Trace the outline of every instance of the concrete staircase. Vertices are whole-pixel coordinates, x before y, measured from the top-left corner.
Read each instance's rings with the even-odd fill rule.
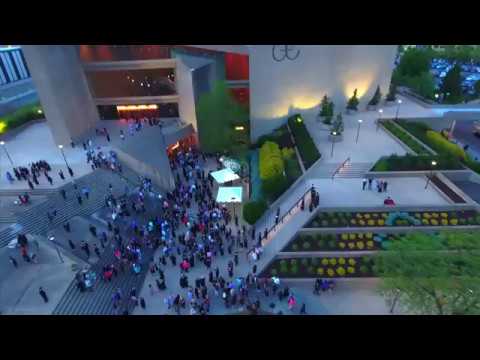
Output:
[[[21,226],[7,228],[0,232],[0,248],[5,246],[16,237],[19,232],[36,234],[45,236],[49,230],[58,226],[76,216],[89,216],[101,209],[105,204],[105,194],[109,184],[112,184],[114,194],[122,194],[125,187],[125,180],[112,172],[103,169],[99,169],[89,174],[76,180],[79,192],[86,185],[90,191],[90,195],[88,200],[84,200],[82,206],[77,203],[76,192],[73,187],[73,183],[69,183],[63,186],[67,194],[67,201],[62,198],[58,190],[54,193],[49,195],[47,200],[25,211],[17,216],[17,223]],[[47,212],[57,209],[57,215],[50,224],[47,216]]]
[[[55,315],[114,315],[115,311],[112,297],[117,288],[121,289],[123,295],[122,304],[119,308],[123,311],[127,306],[130,314],[134,306],[128,303],[129,298],[128,294],[132,287],[137,288],[137,295],[142,288],[148,269],[148,265],[153,257],[154,249],[144,249],[144,255],[142,259],[142,271],[137,275],[133,273],[131,269],[126,269],[125,273],[119,272],[117,277],[112,277],[111,282],[105,281],[101,278],[103,266],[116,262],[112,251],[109,248],[102,256],[102,258],[94,265],[90,269],[97,273],[97,282],[93,291],[87,291],[83,293],[77,288],[75,280],[70,284],[59,303],[57,305],[52,314]]]
[[[335,178],[360,178],[364,177],[366,173],[373,167],[373,163],[365,163],[361,162],[355,163],[348,162],[342,167],[342,163],[331,163],[319,164],[315,170],[313,170],[309,177],[317,179],[331,179],[335,173]],[[338,170],[337,174],[335,172]]]

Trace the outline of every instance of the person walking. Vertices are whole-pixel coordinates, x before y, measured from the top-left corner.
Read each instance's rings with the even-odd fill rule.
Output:
[[[9,256],[9,260],[15,268],[18,268],[18,263],[14,257],[13,256]]]
[[[28,182],[28,185],[31,190],[34,190],[34,186],[32,182],[30,180],[26,181]]]
[[[75,246],[72,240],[70,239],[68,239],[69,247],[70,245],[71,250],[74,250],[75,248]]]
[[[82,205],[82,198],[80,194],[78,192],[77,196],[77,200],[79,205]]]
[[[64,180],[65,180],[65,178],[64,174],[62,170],[59,170],[58,174],[61,179]]]
[[[46,291],[42,288],[44,287],[39,287],[39,295],[41,296],[45,303],[48,303],[48,297]]]
[[[94,251],[97,257],[100,258],[101,258],[101,254],[99,249],[97,245],[98,244],[94,244]]]
[[[69,233],[71,232],[71,228],[69,223],[68,221],[63,225],[65,230],[65,231]]]
[[[89,244],[85,242],[84,241],[81,247],[85,252],[87,256],[88,259],[90,256],[90,251]]]
[[[67,199],[66,194],[65,188],[64,190],[63,187],[60,191],[60,193],[63,199],[65,200]]]
[[[146,308],[146,303],[144,298],[142,297],[140,297],[140,304],[141,308],[145,310]]]
[[[383,192],[387,192],[387,189],[388,185],[387,181],[383,181]]]
[[[300,314],[305,315],[306,313],[306,305],[307,304],[303,303],[300,310]]]
[[[365,177],[362,181],[362,190],[365,191],[366,189],[367,184],[367,180]]]
[[[90,199],[89,198],[89,191],[87,187],[85,187],[82,189],[83,195],[84,195],[86,200]]]
[[[91,224],[90,223],[89,230],[92,235],[92,236],[96,238],[97,236],[97,230],[95,226]]]
[[[372,190],[372,184],[373,180],[374,179],[370,178],[368,180],[368,190]]]

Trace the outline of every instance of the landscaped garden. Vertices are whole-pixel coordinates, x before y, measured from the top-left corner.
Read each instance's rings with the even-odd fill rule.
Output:
[[[418,139],[427,145],[439,154],[439,155],[453,157],[457,159],[475,172],[480,173],[480,162],[474,160],[459,146],[451,142],[440,133],[432,130],[428,125],[417,122],[411,122],[404,120],[396,120],[397,124],[413,135]]]
[[[45,118],[40,104],[39,102],[33,104],[25,105],[13,112],[0,117],[0,135],[6,132],[22,125],[30,121]]]
[[[389,243],[399,238],[402,235],[396,234],[387,234],[366,232],[368,233],[352,233],[330,234],[321,233],[313,234],[300,234],[283,249],[282,252],[298,252],[321,251],[366,251],[381,250],[387,248]]]
[[[305,228],[325,228],[348,227],[384,227],[407,226],[446,226],[469,225],[480,225],[480,214],[473,210],[460,210],[456,211],[444,211],[440,212],[432,211],[404,212],[330,212],[320,212]]]
[[[432,155],[424,146],[419,143],[407,132],[395,125],[392,121],[388,120],[383,120],[385,121],[381,121],[381,124],[395,136],[412,150],[419,155]]]
[[[390,156],[380,158],[375,164],[371,171],[416,171],[439,170],[460,170],[464,168],[458,159],[452,156],[444,155],[427,155],[417,156],[409,154],[401,156],[395,154]],[[435,161],[436,165],[434,167],[431,163]]]
[[[300,153],[305,169],[310,168],[321,156],[316,146],[307,129],[301,116],[299,114],[291,116],[288,120],[288,125],[294,137],[296,145]]]
[[[373,260],[369,257],[301,257],[299,258],[289,258],[277,259],[270,263],[264,271],[260,275],[260,277],[266,277],[277,276],[281,278],[310,278],[314,277],[335,278],[346,277],[350,278],[363,277],[370,277],[374,276],[373,271]]]
[[[291,139],[290,134],[286,125],[274,130],[271,134],[260,137],[255,147],[260,149],[253,149],[259,152],[258,168],[252,168],[251,172],[258,172],[260,180],[260,184],[252,184],[252,186],[256,186],[260,185],[260,189],[255,189],[254,193],[260,193],[256,200],[246,203],[243,209],[244,218],[249,224],[253,224],[261,217],[268,207],[268,204],[272,203],[288,189],[302,174],[300,165],[294,149],[294,145]]]

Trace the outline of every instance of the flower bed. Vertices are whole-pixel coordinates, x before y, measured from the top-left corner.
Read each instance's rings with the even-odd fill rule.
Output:
[[[372,259],[368,257],[315,257],[311,258],[305,257],[303,258],[297,258],[275,259],[260,275],[260,277],[266,277],[277,276],[281,278],[351,278],[370,277],[374,276],[372,267],[373,265]]]
[[[320,213],[305,227],[310,228],[317,228],[358,227],[383,227],[406,226],[446,226],[469,225],[480,225],[480,214],[473,210],[464,210],[460,211],[454,211],[430,212],[426,211],[412,212],[334,212],[331,213],[325,212]]]
[[[337,251],[368,251],[381,250],[388,247],[388,242],[398,239],[401,235],[387,234],[377,234],[369,232],[370,233],[352,233],[330,234],[324,234],[320,233],[315,235],[299,235],[284,248],[282,252]]]

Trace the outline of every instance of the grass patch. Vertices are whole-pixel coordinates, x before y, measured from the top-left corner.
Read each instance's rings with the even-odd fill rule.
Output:
[[[406,145],[412,150],[419,155],[430,155],[430,153],[424,146],[420,144],[409,134],[401,129],[390,121],[385,121],[381,124],[401,141]]]

